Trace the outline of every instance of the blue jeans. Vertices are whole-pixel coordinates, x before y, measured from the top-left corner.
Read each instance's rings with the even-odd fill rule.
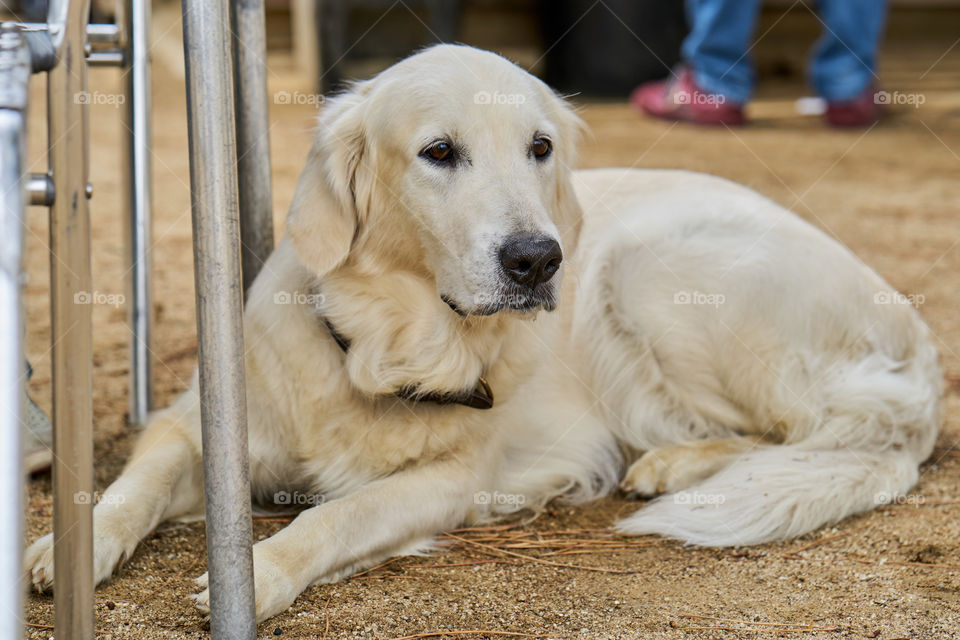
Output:
[[[761,0],[686,0],[686,9],[691,30],[682,45],[682,56],[693,71],[695,80],[702,89],[712,93],[718,93],[737,103],[745,103],[752,93],[755,77],[751,56],[753,34]],[[823,27],[823,34],[814,47],[809,72],[811,83],[822,97],[831,101],[842,101],[854,98],[875,80],[876,59],[887,12],[887,0],[807,0],[809,6],[815,9]]]

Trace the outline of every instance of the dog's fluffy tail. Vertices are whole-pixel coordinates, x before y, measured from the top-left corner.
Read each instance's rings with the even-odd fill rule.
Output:
[[[906,494],[919,477],[916,463],[909,455],[902,453],[869,454],[851,450],[809,451],[787,446],[774,446],[747,453],[734,464],[688,490],[660,497],[618,524],[620,531],[636,534],[659,534],[700,545],[711,546],[749,545],[798,536],[821,526],[891,501]]]
[[[939,429],[941,380],[935,349],[924,343],[911,360],[898,364],[879,353],[837,368],[821,390],[822,423],[792,443],[761,447],[739,457],[726,468],[685,491],[661,497],[620,523],[620,530],[632,533],[656,533],[707,546],[749,545],[793,537],[894,500],[901,500],[918,480],[918,465],[931,453]]]

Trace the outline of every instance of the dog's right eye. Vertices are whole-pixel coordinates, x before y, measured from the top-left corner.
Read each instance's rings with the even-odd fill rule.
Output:
[[[454,161],[456,155],[452,144],[446,141],[441,140],[430,144],[420,152],[420,156],[432,162],[440,164],[445,164]]]

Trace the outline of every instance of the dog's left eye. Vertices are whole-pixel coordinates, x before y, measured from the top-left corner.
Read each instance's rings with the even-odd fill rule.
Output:
[[[552,141],[548,138],[541,136],[537,136],[534,140],[531,146],[531,152],[536,159],[541,160],[549,156],[553,149]]]
[[[440,140],[432,143],[425,148],[420,152],[420,156],[436,163],[448,163],[455,160],[455,152],[452,144],[444,140]]]

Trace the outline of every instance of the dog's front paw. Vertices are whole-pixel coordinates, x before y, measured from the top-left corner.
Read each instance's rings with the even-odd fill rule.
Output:
[[[30,576],[31,583],[38,592],[42,592],[52,587],[54,579],[54,562],[53,533],[41,537],[28,547],[25,554],[24,565]]]
[[[209,615],[210,611],[208,580],[208,573],[204,573],[204,574],[195,579],[194,582],[198,589],[203,589],[198,593],[188,596],[194,603],[197,608],[203,613]]]
[[[28,547],[25,554],[24,565],[30,576],[31,583],[37,591],[42,592],[51,588],[54,583],[54,554],[53,533],[41,537]],[[94,585],[99,584],[111,576],[116,568],[124,563],[129,553],[119,541],[112,536],[106,535],[101,531],[95,530],[94,537]]]
[[[254,546],[254,571],[256,614],[256,619],[258,623],[283,612],[290,607],[301,591],[279,566],[269,561]],[[197,608],[206,615],[210,613],[209,575],[206,573],[194,580],[196,584],[202,591],[190,597]]]

